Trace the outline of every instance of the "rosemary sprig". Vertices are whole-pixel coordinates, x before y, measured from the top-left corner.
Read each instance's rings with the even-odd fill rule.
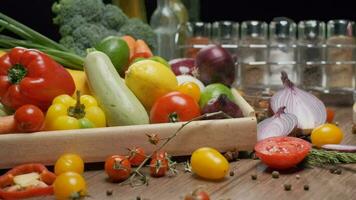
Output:
[[[352,163],[356,163],[356,153],[351,153],[334,151],[330,151],[318,149],[313,148],[309,153],[304,162],[307,166],[316,166],[316,167],[328,165],[347,164]]]

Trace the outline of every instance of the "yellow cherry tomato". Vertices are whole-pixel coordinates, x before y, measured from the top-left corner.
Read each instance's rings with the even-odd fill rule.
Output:
[[[192,97],[197,102],[199,102],[200,96],[200,89],[198,85],[196,83],[192,82],[186,82],[179,85],[177,90],[182,93],[186,94]]]
[[[84,162],[81,157],[77,154],[67,153],[69,154],[64,154],[60,156],[58,160],[56,162],[54,168],[55,173],[57,176],[65,172],[75,172],[81,174],[84,172]]]
[[[80,197],[84,197],[88,194],[87,193],[86,183],[83,177],[79,174],[75,172],[66,172],[61,174],[56,178],[56,179],[53,185],[54,193],[55,196],[57,200],[80,199],[82,198]]]
[[[207,147],[203,147],[198,149],[194,151],[191,157],[191,163],[192,171],[201,177],[208,179],[215,180],[221,179],[225,177],[229,169],[229,164],[225,157],[215,149]]]
[[[343,137],[343,133],[341,129],[337,126],[336,125],[327,123],[328,124],[324,124],[314,129],[311,134],[311,138],[312,144],[318,147],[321,147],[322,145],[329,144],[338,144],[342,141]]]

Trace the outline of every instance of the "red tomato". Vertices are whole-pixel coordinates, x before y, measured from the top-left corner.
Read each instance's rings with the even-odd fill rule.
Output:
[[[279,169],[285,169],[290,168],[296,165],[302,161],[307,155],[311,148],[311,144],[304,140],[294,137],[289,137],[284,136],[280,137],[273,137],[262,140],[257,143],[255,147],[256,156],[260,158],[266,165],[272,168]]]
[[[197,190],[193,192],[193,194],[186,195],[184,199],[185,200],[210,200],[210,198],[208,194],[207,193],[207,192],[201,190]]]
[[[152,177],[160,177],[165,176],[166,173],[168,169],[168,160],[163,158],[153,158],[150,163],[150,173]]]
[[[17,109],[14,116],[16,124],[17,129],[22,132],[33,132],[42,130],[44,121],[44,115],[42,111],[37,107],[36,106],[27,104],[28,105],[24,105]]]
[[[326,109],[327,113],[327,118],[326,122],[328,123],[332,123],[334,119],[335,113],[335,111],[333,109],[329,108]]]
[[[168,157],[168,153],[162,150],[161,151],[155,152],[154,153],[152,156],[152,159],[158,159],[156,158],[167,159]]]
[[[129,178],[131,171],[131,166],[129,160],[124,156],[116,155],[114,155],[106,159],[105,164],[105,171],[109,177],[110,180],[114,182],[117,182],[127,180],[125,179]]]
[[[139,166],[146,158],[145,152],[143,148],[139,147],[135,147],[134,149],[130,149],[130,152],[128,160],[129,160],[132,166]]]
[[[157,99],[152,108],[150,112],[150,121],[153,123],[162,123],[182,121],[188,121],[196,117],[200,116],[200,109],[198,104],[191,96],[184,94],[180,92],[171,92]]]

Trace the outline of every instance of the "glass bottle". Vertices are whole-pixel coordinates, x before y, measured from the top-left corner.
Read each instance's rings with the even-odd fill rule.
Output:
[[[178,29],[179,22],[178,18],[173,11],[170,6],[170,0],[157,0],[157,7],[152,16],[150,22],[150,24],[154,31],[156,35],[157,40],[157,44],[156,55],[160,56],[168,60],[170,60],[177,57],[177,47],[175,41],[176,34]]]
[[[296,25],[291,19],[283,17],[277,17],[279,18],[274,18],[270,24],[269,31],[270,40],[269,43],[270,46],[268,60],[270,64],[269,67],[269,71],[270,75],[269,80],[269,84],[272,89],[277,89],[282,87],[281,75],[281,71],[285,71],[288,75],[290,80],[291,80],[298,85],[297,77],[296,56],[296,45],[295,47],[296,39]]]
[[[188,25],[188,21],[189,17],[188,16],[188,12],[186,8],[182,2],[180,1],[182,0],[171,0],[171,7],[174,13],[177,16],[179,23],[176,38],[175,37],[177,47],[179,52],[176,52],[179,54],[176,56],[181,57],[185,56],[184,55],[184,45],[186,44],[187,38],[189,38],[191,36],[191,32],[189,30]]]
[[[212,36],[211,36],[214,43],[222,45],[222,47],[226,48],[233,56],[236,54],[236,50],[239,37],[239,23],[231,21],[217,21],[213,23],[212,28]]]
[[[298,61],[300,65],[299,69],[301,70],[300,76],[301,84],[303,87],[309,90],[322,91],[325,85],[326,78],[325,75],[325,70],[324,66],[321,62],[326,60],[325,56],[325,49],[323,45],[325,41],[325,23],[320,21],[312,20],[305,21],[301,21],[298,25]]]
[[[266,63],[268,54],[267,43],[268,45],[267,28],[267,23],[260,21],[244,21],[241,26],[241,38],[239,42],[239,51],[238,51],[240,67],[240,74],[239,78],[240,82],[240,87],[247,92],[250,90],[254,92],[260,91],[268,86],[268,69]]]
[[[147,22],[146,11],[144,0],[112,0],[112,3],[115,5],[119,6],[128,17],[133,18],[138,18],[142,20],[143,22]]]
[[[326,73],[327,79],[326,84],[327,90],[331,93],[342,93],[355,90],[355,71],[356,65],[353,63],[347,63],[355,60],[355,47],[356,43],[355,36],[355,23],[351,21],[347,20],[330,20],[327,25],[327,60],[329,64],[326,68]]]

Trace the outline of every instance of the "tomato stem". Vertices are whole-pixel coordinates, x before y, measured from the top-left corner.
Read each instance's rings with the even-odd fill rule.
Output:
[[[169,122],[176,123],[174,122],[179,122],[179,117],[177,113],[175,112],[171,113],[170,113],[168,117],[169,118]]]

